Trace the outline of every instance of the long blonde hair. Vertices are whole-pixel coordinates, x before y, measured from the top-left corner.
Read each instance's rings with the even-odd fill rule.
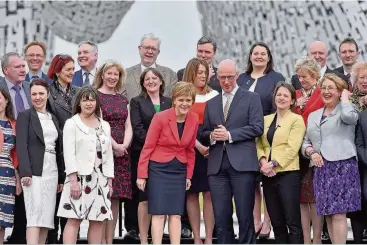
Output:
[[[101,88],[103,85],[103,81],[102,77],[105,72],[112,67],[114,67],[118,70],[119,74],[119,80],[116,85],[115,90],[117,93],[121,93],[122,92],[126,77],[126,73],[124,68],[123,67],[119,62],[111,60],[107,61],[98,69],[93,83],[93,87],[94,87],[97,89]]]

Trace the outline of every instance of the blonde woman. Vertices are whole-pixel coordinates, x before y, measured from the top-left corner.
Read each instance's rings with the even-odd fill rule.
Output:
[[[194,239],[195,244],[202,244],[200,233],[201,213],[199,203],[199,194],[202,193],[203,197],[203,212],[206,236],[205,241],[206,244],[212,244],[212,236],[214,225],[214,217],[212,203],[209,188],[207,173],[207,166],[208,162],[206,157],[209,153],[209,147],[202,145],[200,141],[196,139],[195,148],[196,155],[194,172],[192,180],[192,185],[187,195],[187,210],[191,227],[193,231]],[[192,111],[198,114],[199,118],[199,123],[198,136],[200,136],[203,124],[206,102],[218,95],[218,92],[212,89],[208,86],[209,70],[208,64],[204,61],[194,58],[188,62],[188,63],[185,69],[183,80],[194,85],[196,92],[195,102],[192,107]]]
[[[111,127],[112,144],[114,153],[114,170],[115,177],[113,180],[113,190],[111,203],[112,207],[113,219],[107,222],[105,229],[104,237],[102,241],[112,245],[113,242],[114,234],[119,210],[118,209],[120,199],[131,199],[132,195],[131,178],[131,174],[128,151],[132,138],[132,130],[127,98],[121,94],[122,89],[125,77],[125,71],[121,65],[114,61],[108,61],[98,69],[94,83],[95,88],[98,90],[98,95],[100,100],[103,119],[109,123]]]

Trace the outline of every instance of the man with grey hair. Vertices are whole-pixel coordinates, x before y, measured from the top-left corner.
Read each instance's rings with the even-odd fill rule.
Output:
[[[317,61],[320,66],[321,70],[320,71],[320,79],[327,73],[333,73],[345,81],[348,85],[349,87],[349,81],[348,77],[334,70],[329,69],[329,67],[327,67],[328,51],[326,44],[320,41],[315,41],[310,44],[310,45],[308,49],[308,56],[312,57]],[[293,86],[296,90],[301,89],[301,84],[297,75],[298,74],[294,74],[291,79],[291,82]]]
[[[165,83],[165,89],[164,95],[171,97],[172,88],[177,82],[177,74],[171,69],[167,67],[156,64],[157,58],[160,52],[160,46],[161,42],[160,38],[156,36],[152,33],[148,33],[143,36],[139,45],[138,48],[141,60],[139,64],[133,66],[126,69],[126,82],[124,85],[124,89],[123,94],[127,97],[129,101],[134,97],[138,96],[141,92],[140,83],[140,76],[143,71],[147,68],[152,67],[157,69],[161,73]]]
[[[161,42],[160,38],[151,33],[144,34],[138,47],[141,60],[139,64],[133,66],[126,69],[126,81],[123,90],[123,94],[127,97],[129,101],[134,97],[138,96],[141,92],[140,77],[144,70],[151,67],[156,68],[161,74],[165,82],[164,95],[171,97],[172,88],[177,82],[177,74],[171,69],[167,67],[156,64],[157,58],[160,52],[160,46]],[[136,183],[137,175],[137,166],[131,166],[132,180],[132,200],[127,200],[124,205],[125,215],[125,227],[127,231],[125,238],[127,238],[139,240],[138,218],[139,194]]]
[[[81,68],[81,69],[75,72],[73,77],[72,84],[73,85],[79,87],[85,86],[92,85],[94,80],[97,68],[96,65],[98,58],[98,45],[90,41],[84,41],[78,44],[78,55],[77,59],[78,63]]]
[[[0,77],[0,86],[11,95],[13,107],[14,116],[17,117],[19,113],[25,110],[30,108],[31,103],[29,83],[25,79],[26,73],[25,62],[20,56],[20,55],[14,52],[9,52],[2,57],[1,61],[1,65],[5,78]],[[15,206],[16,212],[14,212],[14,226],[12,234],[8,240],[9,243],[18,244],[22,244],[26,242],[26,217],[23,194],[21,194],[15,197]]]

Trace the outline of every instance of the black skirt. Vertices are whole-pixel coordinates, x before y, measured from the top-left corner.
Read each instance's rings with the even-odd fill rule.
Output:
[[[181,215],[184,213],[186,189],[186,179],[187,165],[182,163],[175,157],[173,160],[167,163],[160,163],[152,161],[149,162],[149,170],[147,188],[148,186],[148,213],[154,215]]]

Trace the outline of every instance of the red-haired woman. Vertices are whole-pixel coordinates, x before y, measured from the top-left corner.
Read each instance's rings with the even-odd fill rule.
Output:
[[[47,106],[48,111],[54,115],[55,115],[59,122],[60,131],[61,129],[62,131],[66,120],[72,117],[72,107],[75,101],[76,95],[79,89],[79,88],[72,85],[71,84],[74,73],[74,61],[71,56],[67,55],[57,54],[52,60],[47,74],[49,78],[53,80],[53,81],[49,88],[49,96]],[[56,211],[54,216],[55,225],[55,229],[50,230],[48,233],[48,242],[53,243],[57,242],[58,238],[59,223],[60,221],[61,231],[60,241],[63,236],[63,231],[67,220],[64,218],[60,218],[56,215],[57,213]],[[57,198],[56,207],[58,207],[61,194],[62,193],[58,193]]]

